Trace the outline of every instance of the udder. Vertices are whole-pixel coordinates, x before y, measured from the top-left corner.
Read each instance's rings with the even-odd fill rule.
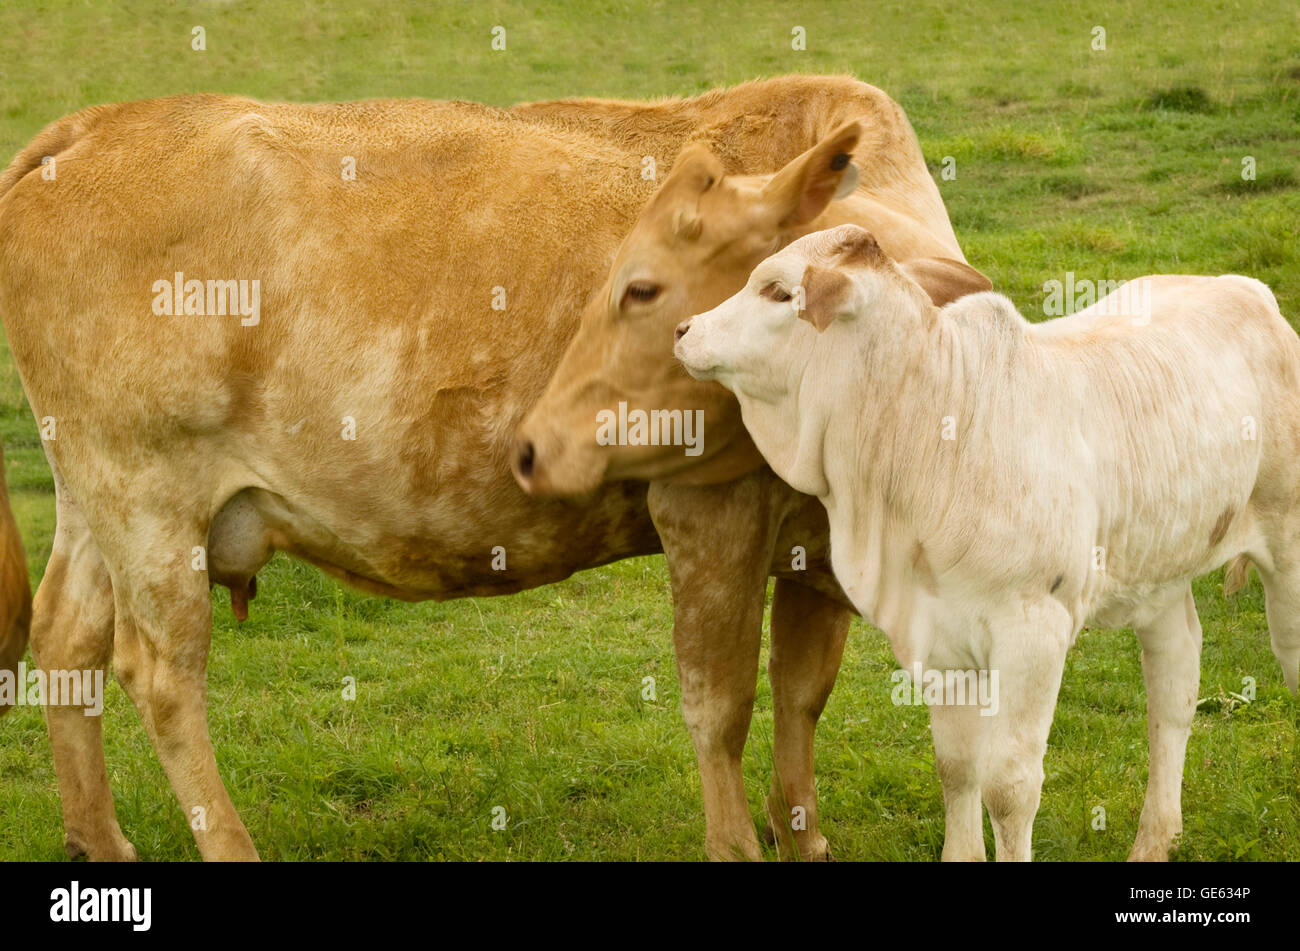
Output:
[[[230,588],[233,613],[239,621],[247,620],[248,603],[256,594],[256,574],[269,560],[274,551],[271,530],[245,491],[232,497],[215,516],[209,529],[208,550],[208,570],[210,582]]]

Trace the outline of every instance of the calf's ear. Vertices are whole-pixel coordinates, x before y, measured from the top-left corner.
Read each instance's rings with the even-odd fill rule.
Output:
[[[852,313],[856,300],[856,290],[851,280],[839,269],[807,265],[802,280],[803,301],[804,307],[798,313],[799,318],[806,320],[814,326],[820,334],[838,317]]]
[[[833,199],[847,196],[857,184],[857,172],[851,162],[851,154],[861,138],[861,127],[857,121],[851,121],[841,126],[816,145],[792,161],[774,175],[763,189],[762,200],[779,228],[784,229],[809,223],[822,213]]]
[[[992,289],[992,283],[987,277],[964,262],[946,258],[920,258],[898,263],[899,269],[919,285],[928,294],[935,306],[941,307],[966,295]]]

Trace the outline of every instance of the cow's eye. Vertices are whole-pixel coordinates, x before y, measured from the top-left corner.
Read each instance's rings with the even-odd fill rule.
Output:
[[[624,296],[624,303],[630,302],[647,303],[656,299],[661,291],[661,287],[654,283],[646,281],[634,281],[627,286]]]
[[[772,298],[774,301],[783,303],[788,302],[792,299],[792,295],[784,289],[779,287],[773,289]]]

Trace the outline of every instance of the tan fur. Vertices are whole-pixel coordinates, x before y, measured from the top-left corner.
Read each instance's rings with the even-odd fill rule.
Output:
[[[523,483],[532,492],[571,495],[585,493],[606,480],[667,478],[690,484],[717,483],[754,470],[762,463],[741,426],[737,404],[717,387],[692,380],[676,365],[666,344],[680,319],[715,305],[740,286],[761,258],[802,235],[848,221],[870,229],[896,259],[964,259],[937,191],[903,111],[881,91],[857,82],[832,83],[838,101],[825,104],[825,91],[805,91],[810,111],[797,121],[782,107],[750,99],[744,125],[763,134],[750,142],[756,152],[742,153],[732,144],[702,134],[681,156],[620,247],[605,288],[593,297],[550,383],[519,429],[519,441],[530,449],[531,473]],[[623,401],[648,408],[705,410],[708,435],[701,459],[687,459],[674,447],[600,446],[595,440],[596,413]],[[655,302],[629,309],[622,290],[629,281],[648,279],[667,289]],[[858,183],[843,200],[832,200],[849,169],[836,160],[850,154]],[[791,129],[816,130],[820,138],[791,153]],[[682,229],[702,216],[711,224],[698,239]]]

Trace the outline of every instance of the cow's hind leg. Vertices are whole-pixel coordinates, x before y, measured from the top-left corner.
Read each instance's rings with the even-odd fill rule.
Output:
[[[1199,687],[1202,632],[1190,586],[1150,623],[1135,629],[1142,646],[1142,663],[1147,695],[1149,753],[1149,777],[1136,840],[1129,856],[1129,861],[1165,861],[1182,827],[1181,794],[1186,748],[1195,712]]]
[[[113,566],[116,614],[115,671],[141,717],[205,860],[257,860],[257,854],[220,778],[208,729],[206,709],[206,666],[212,630],[207,572],[192,568],[193,548],[207,540],[203,526],[156,517],[139,519],[130,531],[119,534],[115,552],[105,552]]]
[[[57,502],[57,525],[51,555],[34,599],[31,646],[36,663],[45,671],[91,672],[92,682],[97,680],[102,692],[113,651],[113,590],[106,564],[77,507],[60,485]],[[85,694],[82,706],[48,704],[45,709],[64,821],[66,849],[70,857],[87,857],[93,860],[134,860],[137,852],[123,834],[117,819],[107,773],[102,734],[102,716],[88,714]]]
[[[819,830],[814,770],[814,735],[818,721],[835,683],[852,614],[836,602],[806,586],[784,579],[776,580],[772,608],[769,670],[774,706],[774,766],[771,789],[765,804],[769,822],[782,858],[797,856],[805,860],[826,860],[831,857],[828,842]]]

